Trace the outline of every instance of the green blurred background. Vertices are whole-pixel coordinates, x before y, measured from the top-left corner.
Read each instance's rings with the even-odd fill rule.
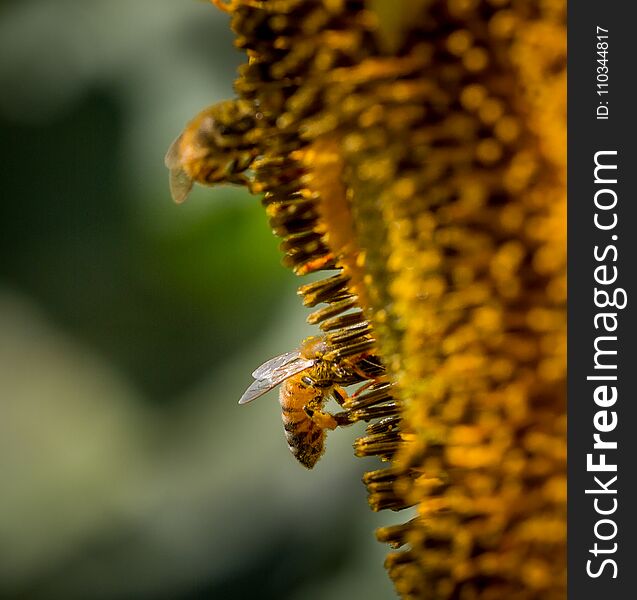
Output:
[[[385,548],[374,540],[373,529],[397,519],[369,512],[360,475],[376,463],[352,457],[351,443],[361,426],[331,433],[326,454],[313,472],[305,472],[286,449],[275,392],[242,409],[235,403],[251,379],[250,372],[269,357],[294,348],[310,331],[295,291],[299,281],[280,265],[280,255],[258,200],[235,188],[197,189],[183,207],[171,204],[162,155],[188,119],[205,106],[231,96],[235,68],[243,58],[233,47],[227,17],[203,0],[0,0],[0,111],[2,188],[0,254],[0,597],[14,599],[331,599],[386,599],[394,596],[382,566]]]

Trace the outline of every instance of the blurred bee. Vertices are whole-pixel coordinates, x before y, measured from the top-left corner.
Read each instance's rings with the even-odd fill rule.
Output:
[[[263,117],[255,108],[252,103],[244,100],[227,100],[206,108],[187,124],[183,131],[170,146],[165,157],[165,163],[170,171],[169,181],[172,198],[175,202],[180,203],[186,200],[195,182],[205,185],[213,185],[219,183],[234,183],[250,185],[246,172],[258,154],[256,142],[260,133],[255,123]]]
[[[333,415],[322,410],[325,402],[331,393],[340,405],[346,400],[348,394],[337,384],[348,385],[363,379],[346,361],[333,362],[325,359],[326,345],[321,337],[310,337],[303,341],[299,350],[283,354],[268,361],[251,373],[255,380],[239,400],[239,404],[247,404],[282,383],[279,396],[285,433],[290,451],[301,464],[309,469],[313,468],[324,451],[325,429],[333,430],[338,425],[351,424],[345,415]]]

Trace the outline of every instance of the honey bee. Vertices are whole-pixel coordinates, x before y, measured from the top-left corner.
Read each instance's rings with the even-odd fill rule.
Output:
[[[326,345],[322,337],[310,337],[302,342],[300,349],[280,355],[268,361],[251,373],[255,380],[248,388],[239,400],[239,404],[247,404],[282,383],[279,396],[286,439],[290,450],[297,460],[308,469],[312,469],[323,453],[326,430],[333,430],[339,425],[351,424],[346,417],[323,412],[323,406],[331,393],[340,405],[346,400],[347,394],[339,385],[348,385],[361,380],[360,376],[343,361],[329,361],[325,359]]]
[[[211,106],[203,110],[190,121],[169,148],[165,157],[165,164],[170,171],[169,180],[171,194],[174,201],[180,203],[186,200],[195,182],[205,185],[212,185],[220,183],[235,183],[249,185],[249,180],[245,173],[259,153],[256,142],[261,131],[255,125],[262,117],[251,102],[243,100],[227,100]]]

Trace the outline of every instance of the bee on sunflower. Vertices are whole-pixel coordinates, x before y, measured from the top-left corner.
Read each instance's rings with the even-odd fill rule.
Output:
[[[231,122],[197,120],[207,135],[182,137],[170,163],[175,188],[181,193],[194,181],[205,183],[242,183],[261,194],[274,233],[281,237],[285,263],[299,275],[326,270],[330,276],[298,289],[307,307],[322,304],[308,319],[321,328],[321,356],[361,385],[359,391],[344,400],[335,426],[370,420],[365,435],[354,443],[356,455],[382,457],[388,467],[365,474],[371,509],[417,507],[417,516],[404,524],[380,529],[376,536],[393,547],[385,564],[402,598],[449,599],[564,599],[566,566],[566,249],[565,0],[395,0],[238,0],[213,2],[231,15],[237,45],[248,57],[234,86],[239,97],[222,111]],[[187,171],[188,139],[197,140],[200,164],[215,158],[214,166]]]

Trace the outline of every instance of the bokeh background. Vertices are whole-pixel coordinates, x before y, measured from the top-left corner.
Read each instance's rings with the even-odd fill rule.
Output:
[[[204,106],[231,96],[234,72],[242,57],[233,47],[227,17],[203,0],[0,0],[0,111],[2,192],[0,234],[0,598],[40,600],[253,598],[270,599],[381,599],[394,597],[382,566],[385,549],[373,539],[373,528],[393,522],[390,514],[374,515],[368,509],[360,475],[375,462],[353,458],[351,444],[360,426],[331,433],[326,455],[311,473],[295,463],[284,441],[275,392],[242,409],[235,403],[251,380],[250,372],[269,357],[291,349],[310,331],[295,291],[298,281],[280,265],[280,255],[258,200],[232,187],[198,190],[179,208],[170,202],[163,159],[166,148],[188,119]]]

